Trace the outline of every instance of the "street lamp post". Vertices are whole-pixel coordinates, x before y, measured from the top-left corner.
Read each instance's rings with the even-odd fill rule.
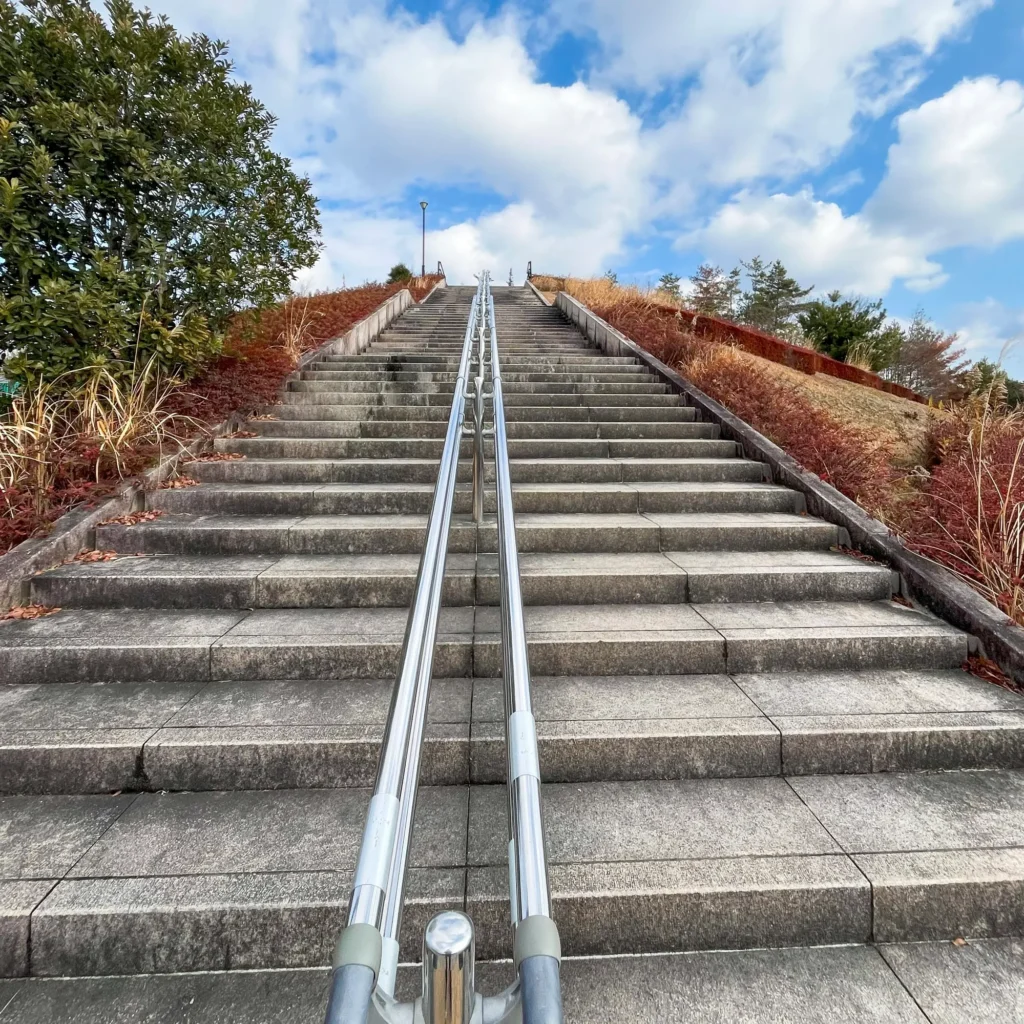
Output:
[[[420,204],[422,212],[422,249],[421,272],[421,276],[425,276],[425,221],[426,209],[428,205],[428,201],[421,201]]]

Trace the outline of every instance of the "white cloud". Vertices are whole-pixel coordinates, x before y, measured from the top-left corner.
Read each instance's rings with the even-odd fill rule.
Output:
[[[620,249],[627,234],[643,226],[650,203],[649,170],[638,119],[612,92],[577,83],[561,88],[542,82],[512,19],[476,23],[460,42],[437,20],[421,23],[402,11],[388,15],[383,3],[359,2],[228,0],[215,6],[193,0],[165,0],[163,7],[179,28],[229,37],[240,72],[281,119],[277,142],[311,178],[320,198],[355,209],[324,212],[326,252],[321,264],[307,281],[378,276],[396,259],[418,254],[418,209],[407,193],[413,186],[429,200],[433,184],[481,191],[495,212],[456,220],[437,202],[429,212],[450,226],[431,236],[432,258],[442,258],[453,280],[466,280],[479,265],[466,262],[485,258],[496,272],[512,263],[521,275],[527,260],[560,261],[574,269],[606,264]],[[394,204],[409,198],[409,231]]]
[[[991,297],[982,301],[963,304],[955,310],[952,317],[960,342],[966,349],[966,354],[973,360],[987,358],[993,361],[1001,361],[1011,376],[1017,379],[1024,379],[1024,308],[1011,308]]]
[[[987,77],[962,81],[945,94],[901,115],[897,120],[900,140],[889,149],[887,174],[865,211],[875,222],[897,225],[899,230],[917,237],[934,253],[956,245],[993,245],[1024,236],[1024,85]]]
[[[837,288],[871,295],[886,292],[896,278],[922,289],[942,284],[941,266],[929,260],[916,242],[903,236],[881,232],[861,215],[845,216],[838,205],[816,199],[808,189],[793,195],[782,194],[766,195],[743,191],[718,210],[704,227],[683,237],[679,244],[705,251],[712,259],[729,264],[759,253],[767,259],[780,258],[797,279],[822,291]]]
[[[650,92],[694,81],[658,133],[661,158],[676,196],[688,197],[693,179],[726,186],[766,176],[790,176],[823,165],[850,140],[860,116],[878,117],[920,80],[923,62],[943,40],[962,30],[976,12],[994,0],[743,0],[631,0],[556,0],[565,26],[586,24],[604,47],[599,76]]]
[[[861,212],[846,216],[837,204],[816,199],[808,189],[795,194],[764,195],[742,190],[715,213],[703,227],[682,237],[680,244],[703,249],[720,259],[760,252],[767,256],[779,256],[793,271],[823,287],[837,287],[869,294],[885,293],[896,279],[917,290],[933,289],[947,280],[940,266],[930,258],[956,245],[991,246],[1024,236],[1024,86],[1017,82],[983,78],[961,81],[945,94],[903,114],[896,121],[899,137],[889,150],[886,176]]]

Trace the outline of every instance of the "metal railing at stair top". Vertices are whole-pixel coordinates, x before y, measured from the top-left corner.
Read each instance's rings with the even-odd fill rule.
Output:
[[[541,811],[536,731],[532,712],[493,302],[488,273],[481,274],[469,317],[412,606],[410,610],[399,671],[385,729],[377,778],[369,808],[350,901],[348,920],[336,947],[326,1021],[336,1024],[562,1024],[559,938],[551,916]],[[420,762],[461,438],[467,428],[474,437],[474,513],[478,523],[483,515],[483,401],[494,396],[494,426],[504,673],[506,691],[509,797],[509,859],[516,982],[497,997],[484,997],[475,992],[473,925],[467,915],[457,911],[441,913],[428,924],[423,945],[423,994],[412,1004],[394,1000],[406,870],[412,836]],[[493,395],[483,394],[488,337],[493,375]],[[464,425],[466,401],[474,402],[474,426]],[[473,393],[467,390],[472,364]]]

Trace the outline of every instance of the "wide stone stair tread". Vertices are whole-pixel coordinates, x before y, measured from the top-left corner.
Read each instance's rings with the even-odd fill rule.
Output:
[[[1014,896],[1024,876],[1020,831],[1024,812],[1024,772],[993,771],[622,782],[548,783],[544,795],[553,898],[567,955],[630,953],[747,946],[919,940],[970,928],[982,907],[998,907],[1003,927],[1019,927],[1021,908]],[[32,973],[50,975],[217,969],[229,953],[234,968],[325,965],[358,849],[368,789],[338,788],[97,796],[0,797],[0,819],[15,848],[0,855],[7,885],[45,879],[52,888],[34,897]],[[427,786],[421,791],[412,856],[406,939],[414,941],[432,910],[464,899],[476,925],[481,956],[500,956],[507,935],[504,786]],[[964,879],[966,869],[986,880]]]
[[[976,940],[957,948],[946,942],[678,954],[649,957],[564,958],[561,973],[566,1019],[576,1024],[601,1024],[638,1019],[685,1024],[705,1024],[710,1021],[774,1024],[784,1020],[810,1024],[877,1024],[1018,1024],[1024,966],[1024,942],[1018,939]],[[161,976],[0,981],[0,1022],[11,1024],[104,1024],[143,1020],[166,1024],[187,1020],[259,1024],[321,1024],[329,983],[328,968],[273,971],[209,972]],[[484,991],[499,991],[513,980],[507,964],[480,964],[477,975]],[[399,970],[398,993],[407,1000],[418,994],[419,969],[406,967]]]
[[[859,673],[779,673],[763,675],[536,676],[534,700],[543,775],[549,781],[629,780],[1024,767],[1024,699],[986,685],[960,671],[900,672],[880,671]],[[245,680],[20,685],[0,693],[0,793],[97,793],[138,790],[313,788],[371,785],[393,680]],[[432,692],[424,752],[424,780],[433,785],[501,782],[505,771],[503,704],[499,679],[437,679]]]

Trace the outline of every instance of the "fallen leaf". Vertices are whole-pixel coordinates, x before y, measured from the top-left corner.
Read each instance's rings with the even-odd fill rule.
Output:
[[[239,460],[244,459],[245,455],[241,453],[229,452],[207,452],[188,460],[187,464],[197,462],[215,462]]]
[[[103,550],[91,549],[81,551],[69,561],[75,562],[88,563],[115,560],[118,556],[118,552],[111,550]]]
[[[130,513],[104,521],[98,525],[114,525],[133,526],[143,522],[150,522],[155,520],[164,514],[162,510],[149,510]]]
[[[49,616],[59,612],[61,608],[57,607],[34,604],[32,605],[17,607],[11,609],[0,617],[0,620],[31,620]]]
[[[180,489],[199,485],[200,481],[188,476],[179,476],[162,482],[158,485],[160,489]]]

